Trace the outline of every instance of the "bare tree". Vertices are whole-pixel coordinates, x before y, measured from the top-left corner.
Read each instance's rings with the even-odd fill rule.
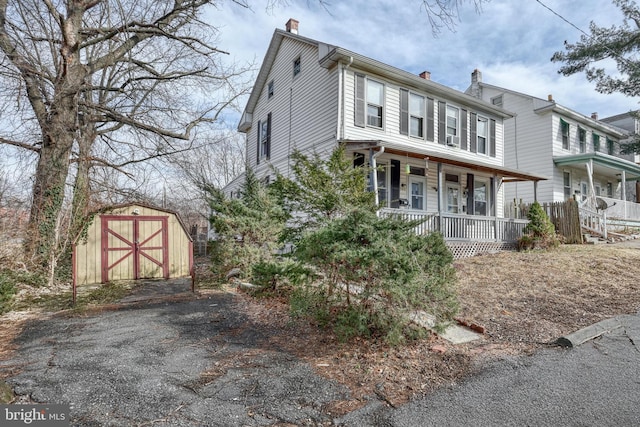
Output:
[[[61,212],[70,170],[75,169],[72,218],[81,218],[89,205],[91,186],[90,171],[94,168],[108,168],[128,174],[128,166],[189,149],[193,131],[204,124],[214,122],[220,113],[244,92],[234,89],[233,81],[243,72],[224,67],[220,57],[224,53],[215,46],[216,30],[198,19],[203,8],[213,2],[206,0],[69,0],[62,2],[47,0],[0,0],[0,78],[12,83],[0,93],[4,100],[14,105],[15,126],[0,136],[0,143],[9,144],[34,153],[37,157],[27,248],[43,265],[52,266],[60,233]]]
[[[473,3],[477,14],[482,13],[482,7],[483,3],[487,3],[491,0],[421,0],[422,7],[426,13],[431,26],[433,35],[436,36],[441,33],[444,28],[454,32],[459,21],[459,10],[460,6],[466,3]]]

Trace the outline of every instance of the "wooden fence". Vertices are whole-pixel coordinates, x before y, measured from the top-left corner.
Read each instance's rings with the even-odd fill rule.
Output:
[[[555,227],[557,234],[563,236],[566,243],[571,244],[582,244],[582,236],[580,219],[578,205],[575,200],[571,199],[565,202],[546,203],[540,204]],[[505,217],[514,218],[526,218],[531,205],[522,203],[516,203],[512,202],[505,207]]]

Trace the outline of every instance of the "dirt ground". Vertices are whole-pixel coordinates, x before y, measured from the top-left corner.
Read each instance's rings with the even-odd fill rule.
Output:
[[[453,345],[434,335],[422,341],[396,348],[361,340],[339,343],[330,331],[320,329],[308,324],[291,322],[285,302],[277,299],[255,299],[229,287],[241,299],[252,324],[269,333],[266,338],[271,345],[288,351],[304,360],[319,374],[347,386],[351,392],[350,400],[335,401],[325,410],[334,414],[345,414],[366,404],[366,396],[375,395],[393,407],[447,384],[455,383],[487,362],[507,355],[531,353],[542,347],[548,346],[559,337],[605,318],[624,313],[636,313],[640,307],[640,244],[617,244],[613,245],[569,245],[552,252],[501,253],[483,255],[455,262],[461,310],[458,319],[479,325],[485,329],[483,339],[467,344]],[[19,333],[20,317],[5,315],[0,325],[0,360],[6,359],[12,348],[11,339]],[[227,365],[223,362],[201,375],[216,377]],[[240,362],[235,358],[227,361],[229,366]]]

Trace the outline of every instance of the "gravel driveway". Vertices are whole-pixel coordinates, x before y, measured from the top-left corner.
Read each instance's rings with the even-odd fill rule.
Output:
[[[309,366],[290,354],[266,344],[264,327],[251,324],[244,315],[241,299],[231,293],[211,292],[207,295],[180,301],[145,303],[81,317],[52,319],[30,322],[19,337],[16,360],[3,362],[15,364],[18,360],[24,364],[18,375],[7,379],[22,403],[71,404],[72,426],[125,426],[140,425],[203,426],[332,425],[332,416],[326,409],[329,402],[348,398],[348,390],[340,385],[317,376]]]

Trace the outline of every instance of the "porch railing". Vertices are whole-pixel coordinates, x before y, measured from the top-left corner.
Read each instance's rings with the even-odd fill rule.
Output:
[[[424,219],[425,221],[416,227],[416,233],[421,234],[437,231],[441,233],[446,240],[459,241],[481,241],[504,242],[515,242],[521,237],[528,220],[521,219],[490,217],[447,213],[440,214],[414,210],[384,208],[379,211],[380,216],[393,216],[408,220]]]
[[[594,211],[586,208],[581,207],[579,210],[579,215],[581,228],[594,232],[601,235],[606,239],[607,237],[607,214],[603,212]]]

